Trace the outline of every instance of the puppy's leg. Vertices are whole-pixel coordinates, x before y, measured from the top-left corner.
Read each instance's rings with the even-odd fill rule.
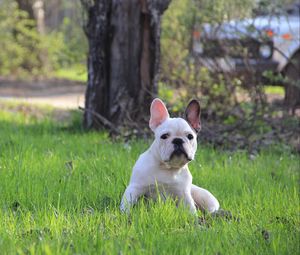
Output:
[[[144,194],[143,189],[140,188],[132,185],[129,185],[126,189],[122,198],[122,200],[120,206],[120,210],[123,212],[129,213],[130,211],[130,207],[132,207],[137,201],[140,196]]]
[[[195,201],[194,201],[190,191],[185,191],[183,197],[183,201],[186,207],[188,207],[190,209],[191,213],[195,214],[197,211],[195,204]]]
[[[211,213],[217,211],[219,208],[219,203],[217,199],[208,191],[204,189],[192,184],[191,189],[191,193],[192,197],[196,204],[201,210],[203,210],[207,211]]]

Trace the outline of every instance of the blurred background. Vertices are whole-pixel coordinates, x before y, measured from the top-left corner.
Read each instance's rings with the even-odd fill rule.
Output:
[[[161,21],[159,78],[156,82],[158,96],[165,100],[171,112],[178,115],[192,97],[201,99],[203,126],[202,139],[218,145],[228,144],[234,148],[255,147],[275,141],[290,141],[295,148],[299,148],[300,62],[300,42],[299,38],[300,24],[300,3],[292,0],[172,0],[163,14]],[[87,25],[89,15],[87,5],[92,1],[58,0],[0,0],[0,98],[2,106],[9,100],[22,100],[28,103],[39,103],[51,105],[55,107],[76,109],[85,105],[85,93],[88,77],[87,73],[88,41],[83,28]],[[140,129],[134,125],[137,134]]]

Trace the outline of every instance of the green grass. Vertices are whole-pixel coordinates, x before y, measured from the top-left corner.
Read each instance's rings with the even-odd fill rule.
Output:
[[[82,82],[86,82],[87,80],[87,74],[86,67],[84,66],[75,66],[73,67],[67,68],[63,68],[56,71],[55,72],[54,77],[59,78]]]
[[[265,93],[270,94],[276,94],[281,95],[283,96],[285,92],[284,91],[284,87],[282,86],[264,86]]]
[[[207,147],[199,147],[196,160],[190,166],[195,183],[210,190],[219,200],[223,209],[231,211],[233,219],[206,217],[205,222],[200,224],[182,207],[177,208],[171,200],[166,203],[140,202],[132,211],[130,216],[121,214],[118,207],[124,189],[129,180],[132,167],[139,154],[147,148],[149,141],[133,141],[126,143],[110,140],[105,133],[84,132],[78,127],[79,119],[75,118],[72,125],[52,122],[51,111],[43,109],[42,117],[24,109],[18,113],[11,107],[6,111],[0,111],[0,246],[1,254],[299,254],[299,225],[299,158],[280,146],[262,152],[251,160],[245,152],[223,152]]]

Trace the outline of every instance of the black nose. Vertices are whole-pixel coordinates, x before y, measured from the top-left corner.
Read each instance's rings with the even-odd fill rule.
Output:
[[[180,138],[176,138],[171,142],[175,145],[179,145],[178,146],[182,145],[184,141]]]

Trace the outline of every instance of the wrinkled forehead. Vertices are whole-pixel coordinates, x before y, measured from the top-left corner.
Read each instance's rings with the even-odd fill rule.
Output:
[[[180,118],[170,118],[165,121],[157,128],[156,133],[162,134],[165,133],[169,133],[173,135],[179,135],[193,132],[194,133],[193,129],[190,126],[184,119]]]

